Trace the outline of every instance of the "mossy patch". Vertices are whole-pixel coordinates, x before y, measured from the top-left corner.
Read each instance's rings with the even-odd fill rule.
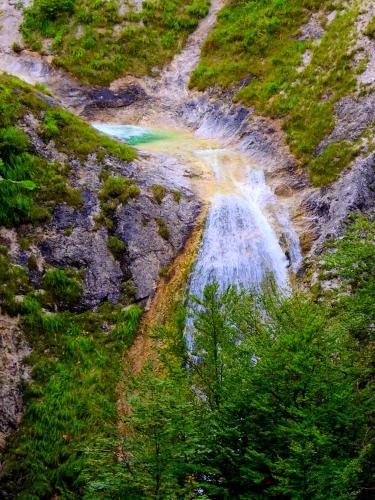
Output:
[[[163,200],[167,193],[167,189],[163,186],[159,184],[154,184],[151,186],[154,198],[159,205],[161,204]]]
[[[169,240],[170,234],[170,232],[166,225],[164,220],[160,218],[155,220],[158,226],[158,232],[161,237],[165,240]]]

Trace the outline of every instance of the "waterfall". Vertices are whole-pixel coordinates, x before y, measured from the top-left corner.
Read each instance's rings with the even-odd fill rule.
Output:
[[[278,235],[287,233],[294,234],[286,215],[279,207],[277,199],[266,184],[263,171],[242,154],[228,148],[215,148],[212,140],[202,140],[182,134],[176,142],[176,134],[149,128],[129,125],[95,124],[98,130],[144,149],[157,145],[158,150],[177,155],[186,162],[198,163],[203,171],[212,173],[209,180],[204,186],[203,195],[209,205],[202,241],[190,280],[190,292],[198,296],[202,295],[205,286],[213,281],[217,282],[222,290],[233,284],[248,287],[258,287],[266,276],[272,274],[279,288],[288,288],[288,267],[290,263],[280,245]],[[294,248],[295,258],[298,258],[298,251]]]

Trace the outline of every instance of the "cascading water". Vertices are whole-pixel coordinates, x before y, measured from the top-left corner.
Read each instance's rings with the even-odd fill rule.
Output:
[[[203,140],[187,134],[126,125],[96,124],[96,129],[144,149],[163,152],[180,157],[183,161],[192,163],[198,174],[203,172],[210,175],[201,181],[200,194],[210,204],[202,241],[190,282],[190,292],[201,297],[205,286],[213,281],[217,282],[222,290],[231,284],[253,287],[259,286],[267,275],[272,274],[278,286],[282,288],[288,288],[288,267],[290,263],[279,243],[279,235],[286,230],[278,225],[278,209],[277,200],[267,185],[262,171],[252,162],[236,150],[217,148],[213,140]]]
[[[144,83],[147,93],[153,97],[152,103],[135,113],[138,124],[147,126],[114,125],[109,123],[95,125],[100,131],[149,151],[165,153],[191,166],[196,171],[198,180],[193,181],[198,192],[209,208],[199,252],[190,280],[190,293],[201,297],[206,285],[215,281],[223,291],[228,285],[242,285],[246,287],[259,287],[267,275],[272,275],[279,288],[288,289],[288,268],[296,269],[301,261],[299,241],[290,223],[287,211],[279,202],[266,183],[263,169],[246,152],[247,148],[246,135],[242,142],[236,140],[246,125],[249,111],[241,108],[225,119],[203,111],[203,118],[200,122],[200,97],[192,95],[188,88],[189,75],[198,62],[202,43],[215,21],[217,13],[223,0],[212,0],[209,14],[190,37],[184,50],[174,58],[170,65],[165,68],[158,79],[145,79]],[[187,125],[198,129],[195,134],[173,130],[168,131],[150,128],[154,123],[172,123],[172,128]],[[187,347],[192,348],[191,324],[187,324]],[[132,110],[123,115],[132,118]],[[282,249],[282,239],[286,248]]]

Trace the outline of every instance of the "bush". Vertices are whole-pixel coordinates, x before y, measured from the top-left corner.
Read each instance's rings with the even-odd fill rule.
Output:
[[[111,236],[108,238],[108,242],[107,244],[109,249],[113,255],[116,259],[121,260],[123,257],[126,250],[126,246],[125,244],[119,237],[115,236]]]
[[[170,232],[166,225],[164,220],[162,219],[157,219],[156,222],[158,226],[158,232],[161,237],[166,240],[168,240],[170,236]]]
[[[125,203],[131,198],[138,196],[140,193],[139,187],[134,184],[130,179],[122,177],[109,177],[105,180],[103,188],[100,194],[101,198],[108,198],[117,199],[121,203]]]
[[[54,20],[55,19],[62,14],[70,14],[73,12],[75,4],[75,0],[35,0],[33,7],[37,13],[38,16],[43,19],[45,17],[48,19]]]
[[[1,157],[4,161],[10,159],[10,155],[22,153],[27,151],[30,147],[30,143],[27,135],[20,129],[16,127],[10,126],[0,130],[0,153]]]
[[[21,53],[23,49],[21,45],[19,43],[15,42],[12,45],[12,50],[16,53]]]
[[[375,39],[375,16],[373,16],[368,25],[365,31],[365,35],[369,37],[370,38]]]

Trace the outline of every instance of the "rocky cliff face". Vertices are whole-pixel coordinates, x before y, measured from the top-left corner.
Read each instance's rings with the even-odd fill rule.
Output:
[[[18,325],[18,320],[5,315],[0,315],[0,423],[0,453],[4,447],[6,438],[11,430],[17,429],[24,407],[22,399],[22,387],[30,379],[30,367],[24,361],[27,356],[31,351],[31,346],[27,344]]]
[[[154,178],[162,182],[163,176],[156,177],[156,172],[164,167],[162,157],[148,155],[130,163],[109,155],[100,161],[94,154],[82,161],[58,151],[52,142],[46,144],[38,135],[39,121],[31,114],[22,119],[22,128],[29,136],[36,152],[50,161],[57,161],[67,164],[70,168],[69,182],[72,187],[81,190],[82,204],[78,209],[63,203],[54,209],[51,220],[36,229],[28,228],[32,244],[27,250],[18,249],[14,254],[15,263],[24,265],[31,256],[35,257],[38,264],[33,276],[36,285],[48,265],[64,268],[71,267],[83,273],[83,295],[77,307],[89,308],[96,307],[105,300],[115,302],[119,300],[124,281],[134,281],[136,300],[144,300],[151,296],[155,290],[161,268],[165,267],[180,251],[200,211],[200,204],[186,182],[176,190],[175,182],[164,178],[165,195],[162,200],[156,200],[151,187],[156,184],[147,173],[152,165]],[[136,197],[118,205],[112,215],[111,228],[100,222],[101,205],[99,197],[103,184],[101,177],[104,168],[109,176],[131,178],[141,189]],[[114,257],[108,247],[109,236],[117,236],[125,243],[124,257]],[[185,168],[176,161],[173,167],[183,173]],[[166,230],[162,236],[160,229],[161,224]]]
[[[43,293],[43,277],[49,269],[59,268],[73,273],[81,283],[82,295],[68,308],[78,311],[89,309],[94,310],[104,302],[127,304],[137,301],[145,305],[156,289],[160,275],[181,250],[194,225],[201,208],[200,204],[190,187],[185,166],[162,155],[143,154],[131,163],[109,154],[100,159],[95,153],[85,159],[57,148],[53,140],[47,141],[42,133],[41,115],[30,112],[20,119],[18,125],[29,137],[33,154],[50,162],[58,162],[69,171],[68,180],[70,187],[80,192],[81,201],[76,207],[60,202],[53,208],[51,218],[40,225],[23,224],[17,228],[0,230],[0,244],[5,246],[12,264],[24,268],[36,293]],[[0,321],[0,356],[1,362],[0,385],[0,447],[4,444],[5,438],[18,424],[23,409],[22,400],[22,385],[30,376],[30,368],[24,362],[32,347],[26,343],[16,319],[1,314]],[[136,188],[135,195],[124,201],[109,199],[116,204],[104,213],[103,187],[110,178],[127,178]],[[113,240],[120,246],[120,252],[110,246]],[[162,196],[155,197],[155,185],[161,190]],[[16,299],[22,302],[22,295]]]

